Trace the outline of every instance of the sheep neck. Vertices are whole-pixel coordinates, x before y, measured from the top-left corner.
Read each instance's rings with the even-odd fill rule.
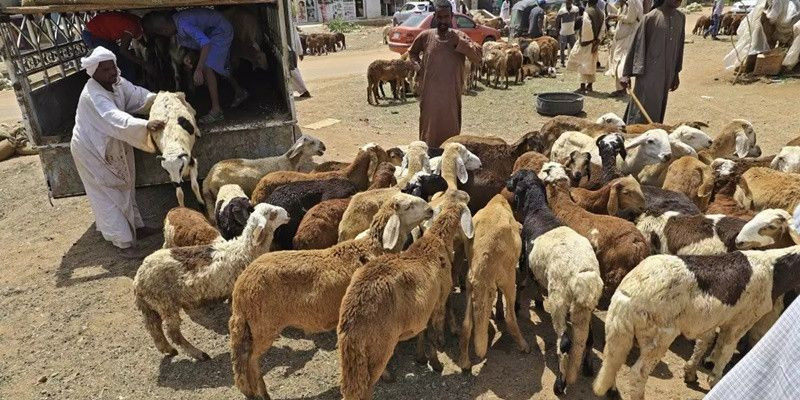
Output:
[[[547,193],[548,201],[553,210],[554,213],[558,216],[569,213],[571,209],[580,208],[572,199],[569,192],[569,185],[567,180],[563,179],[558,181],[549,183],[547,186]]]
[[[452,249],[452,244],[460,224],[460,207],[449,207],[442,211],[425,234],[419,240],[415,241],[407,251],[420,255],[422,257],[428,257],[445,253],[449,254]]]
[[[609,182],[614,179],[620,177],[617,167],[616,161],[617,153],[609,149],[601,148],[600,153],[603,175],[603,182],[605,183]]]
[[[581,194],[579,196],[575,196],[581,201],[575,202],[583,208],[591,212],[596,213],[603,214],[607,213],[608,205],[612,183],[611,181],[597,190],[593,191],[580,188],[571,189]]]
[[[369,184],[368,172],[368,168],[371,161],[370,151],[361,151],[356,157],[343,171],[343,176],[352,181],[358,190],[365,190]]]
[[[535,193],[528,194],[522,212],[523,221],[525,222],[523,228],[525,232],[526,240],[533,239],[551,230],[563,225],[552,210],[548,205],[544,193],[538,191]],[[530,230],[537,232],[528,232]]]
[[[225,293],[220,293],[221,296],[227,296],[232,292],[234,283],[239,275],[244,269],[248,265],[258,256],[268,251],[269,246],[272,242],[273,232],[268,233],[263,243],[267,245],[261,245],[253,244],[251,239],[253,228],[252,226],[247,226],[241,236],[232,240],[220,242],[214,245],[214,262],[208,272],[208,276],[213,276],[215,281],[219,283],[225,283],[217,287],[224,288]],[[263,229],[269,229],[268,226]]]
[[[449,147],[443,153],[441,161],[441,176],[444,178],[448,185],[448,189],[457,189],[458,183],[456,168],[456,158],[460,157],[456,149]]]

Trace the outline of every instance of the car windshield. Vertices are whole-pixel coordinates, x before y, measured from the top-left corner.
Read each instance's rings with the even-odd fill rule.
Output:
[[[432,14],[430,13],[415,13],[408,17],[401,25],[407,27],[419,27],[426,18]]]

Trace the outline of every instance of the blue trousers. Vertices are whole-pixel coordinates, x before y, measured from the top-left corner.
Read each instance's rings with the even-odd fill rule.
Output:
[[[97,47],[101,46],[109,50],[116,55],[117,60],[116,63],[123,77],[129,81],[135,82],[138,77],[138,69],[136,64],[121,54],[119,45],[115,42],[94,37],[87,29],[82,32],[82,38],[87,47],[91,50]]]
[[[711,19],[712,20],[711,25],[708,29],[704,34],[704,37],[708,36],[709,34],[714,38],[716,39],[719,29],[721,22],[722,16],[720,15],[713,15],[712,14]]]

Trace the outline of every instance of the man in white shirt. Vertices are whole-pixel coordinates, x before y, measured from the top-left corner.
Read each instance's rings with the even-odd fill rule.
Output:
[[[572,0],[566,0],[565,4],[561,6],[557,14],[556,21],[556,25],[559,30],[560,56],[562,68],[565,66],[565,59],[566,55],[573,46],[575,42],[575,21],[579,12],[579,8],[572,3]]]
[[[712,7],[711,25],[705,32],[703,36],[705,38],[710,34],[713,40],[718,40],[717,36],[721,21],[724,7],[724,0],[714,0]]]

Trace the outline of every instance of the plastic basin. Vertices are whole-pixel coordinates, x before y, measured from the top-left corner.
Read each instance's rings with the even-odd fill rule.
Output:
[[[569,115],[577,115],[583,111],[584,99],[582,95],[570,92],[550,92],[546,93],[541,93],[537,95],[536,105],[538,113],[546,116]]]

